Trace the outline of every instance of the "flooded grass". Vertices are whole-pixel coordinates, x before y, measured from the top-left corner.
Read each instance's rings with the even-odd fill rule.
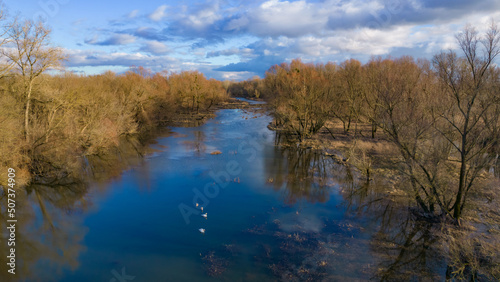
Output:
[[[207,275],[211,277],[219,277],[225,273],[231,265],[231,261],[234,261],[234,258],[239,255],[241,251],[238,247],[233,244],[224,244],[216,250],[210,250],[204,253],[200,253],[201,259],[203,264],[204,270]]]
[[[219,276],[225,272],[229,263],[229,260],[223,257],[219,256],[215,254],[215,251],[211,251],[201,257],[204,267],[204,268],[208,276],[212,277],[216,277]]]

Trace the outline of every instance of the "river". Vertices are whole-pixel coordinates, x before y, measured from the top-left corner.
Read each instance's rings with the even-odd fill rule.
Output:
[[[433,243],[423,227],[412,225],[405,213],[391,208],[389,202],[377,198],[376,185],[357,180],[356,173],[317,150],[279,146],[276,133],[266,128],[272,117],[262,112],[238,109],[218,110],[216,117],[197,127],[172,127],[166,136],[158,138],[151,148],[155,151],[130,165],[110,180],[57,188],[39,186],[27,188],[24,196],[19,197],[17,244],[18,269],[16,279],[32,281],[320,281],[386,279],[442,278],[443,267],[428,247]],[[13,280],[3,270],[1,280]]]

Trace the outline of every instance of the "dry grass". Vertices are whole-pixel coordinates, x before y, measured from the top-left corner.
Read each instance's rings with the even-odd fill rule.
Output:
[[[322,150],[326,153],[345,161],[365,172],[367,168],[374,169],[384,169],[393,168],[393,160],[399,156],[397,149],[392,143],[387,140],[385,135],[380,130],[375,134],[375,138],[371,138],[371,125],[367,123],[360,123],[353,126],[353,131],[345,135],[341,121],[333,120],[325,122],[329,130],[323,129],[315,136],[304,141],[302,145]],[[356,134],[354,134],[354,128],[356,128]]]

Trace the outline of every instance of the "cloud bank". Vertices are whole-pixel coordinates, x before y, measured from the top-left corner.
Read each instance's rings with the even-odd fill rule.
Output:
[[[121,24],[104,28],[87,27],[94,36],[83,43],[98,48],[121,48],[117,50],[96,49],[101,56],[72,56],[69,65],[74,67],[88,65],[118,65],[125,66],[130,63],[157,68],[176,63],[185,68],[198,67],[205,70],[208,75],[216,78],[235,77],[235,73],[241,72],[241,79],[258,75],[262,76],[271,65],[297,58],[312,62],[341,61],[352,57],[366,61],[371,55],[409,55],[428,58],[442,49],[456,48],[454,36],[468,22],[482,29],[492,19],[500,20],[500,1],[492,0],[467,1],[463,0],[432,1],[428,0],[354,0],[292,1],[272,0],[256,2],[214,0],[206,3],[189,3],[175,6],[159,5],[154,9],[141,15],[136,6],[121,20]],[[105,57],[101,52],[107,52]]]

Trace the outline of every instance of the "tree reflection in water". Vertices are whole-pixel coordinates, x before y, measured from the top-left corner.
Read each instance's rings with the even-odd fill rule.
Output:
[[[285,281],[336,281],[362,279],[407,281],[412,280],[445,280],[447,267],[443,253],[441,237],[437,236],[440,225],[426,220],[421,220],[412,210],[407,195],[376,175],[369,183],[351,167],[337,163],[332,158],[312,149],[292,146],[276,146],[266,150],[265,166],[268,182],[275,190],[282,191],[285,203],[293,205],[304,200],[314,206],[328,207],[328,211],[320,211],[283,214],[283,210],[273,208],[269,213],[270,220],[254,219],[254,225],[235,243],[255,247],[254,263],[257,268],[266,269],[276,277]],[[66,181],[66,185],[33,185],[18,192],[16,209],[18,221],[16,231],[17,280],[55,280],[65,271],[77,268],[79,264],[78,258],[85,249],[83,238],[87,232],[78,215],[91,207],[88,197],[89,189],[84,181]],[[136,142],[130,142],[119,148],[114,155],[88,157],[88,176],[102,180],[118,177],[126,167],[141,162],[144,152]],[[8,281],[12,278],[7,271],[7,248],[1,247],[0,252],[0,281]],[[226,264],[211,253],[206,253],[204,257],[213,271]],[[6,221],[8,214],[3,205],[0,211],[0,226],[3,243],[7,237]],[[343,210],[328,205],[331,196],[336,194],[337,188],[343,199]],[[194,148],[201,153],[204,149],[204,134],[195,134]],[[0,197],[2,203],[6,202],[6,193],[2,190]],[[338,209],[346,214],[339,216],[333,214]],[[233,252],[224,251],[230,259]],[[47,273],[48,277],[39,277],[40,273]],[[41,271],[39,269],[50,269],[56,272]]]
[[[385,175],[379,175],[374,181],[368,182],[363,181],[358,178],[345,177],[346,181],[339,180],[343,187],[342,192],[348,213],[354,214],[358,219],[371,223],[373,232],[370,244],[372,253],[377,261],[377,266],[372,269],[374,279],[383,281],[392,280],[400,281],[417,280],[443,280],[447,279],[470,280],[482,280],[489,281],[498,277],[500,268],[498,264],[498,253],[499,239],[495,230],[498,225],[497,204],[484,205],[481,201],[474,211],[481,215],[482,222],[467,222],[460,226],[456,225],[444,216],[431,218],[423,216],[418,209],[413,207],[412,197],[404,192],[404,182],[391,182],[387,180]],[[483,187],[483,193],[488,194],[491,199],[496,198],[497,189],[491,187],[498,187],[498,180],[493,180],[490,184]]]
[[[197,157],[202,156],[206,151],[207,147],[205,144],[206,138],[205,133],[206,132],[197,130],[192,132],[194,137],[193,139],[188,141],[184,141],[183,144],[186,148],[186,151],[193,151]]]
[[[89,191],[84,183],[61,186],[52,186],[32,185],[25,189],[21,189],[16,192],[16,244],[16,276],[7,273],[6,248],[0,248],[0,281],[9,281],[15,276],[15,280],[46,281],[57,279],[64,269],[75,270],[79,265],[78,258],[85,249],[82,242],[87,230],[81,223],[79,218],[73,215],[88,209],[89,204],[85,197]],[[5,222],[8,218],[8,212],[3,208],[0,217],[0,222],[3,238],[7,238]],[[54,271],[49,273],[40,270],[49,267]],[[0,201],[4,201],[5,191],[3,191]],[[41,277],[40,273],[46,273],[47,277]]]
[[[419,220],[408,205],[404,205],[407,196],[396,193],[387,193],[387,184],[382,181],[367,182],[363,181],[352,181],[344,184],[342,192],[348,212],[353,213],[374,225],[370,244],[372,253],[377,261],[376,266],[372,268],[373,279],[382,281],[437,280],[443,279],[446,269],[437,231],[439,228],[435,222]]]
[[[274,208],[269,212],[271,219],[263,224],[257,222],[255,226],[246,232],[257,236],[252,239],[262,254],[256,257],[256,263],[263,267],[267,267],[275,277],[284,281],[321,281],[353,279],[369,279],[366,274],[368,261],[363,254],[366,250],[366,243],[364,239],[359,237],[360,229],[354,222],[345,220],[336,216],[329,216],[338,209],[327,209],[329,198],[334,192],[335,187],[332,175],[342,176],[344,181],[348,181],[352,183],[355,176],[353,172],[318,150],[290,145],[279,145],[279,139],[283,136],[277,135],[278,144],[266,154],[266,161],[265,165],[268,182],[276,190],[282,192],[283,200],[287,206],[302,205],[309,207],[305,210],[288,213],[286,207],[282,210]]]
[[[16,220],[16,275],[8,274],[7,258],[9,249],[5,246],[0,248],[0,281],[54,281],[61,278],[64,271],[77,269],[79,265],[79,256],[87,249],[83,244],[83,240],[88,231],[82,222],[83,218],[79,216],[90,209],[88,180],[96,183],[103,182],[120,176],[124,169],[142,162],[144,154],[151,152],[146,143],[142,144],[134,138],[124,138],[118,147],[106,154],[86,156],[81,171],[68,174],[64,178],[56,179],[52,177],[35,179],[39,182],[23,188],[18,187],[16,193]],[[0,210],[0,225],[2,238],[1,243],[5,242],[9,235],[6,228],[8,212],[3,203]],[[7,187],[0,187],[0,202],[7,203]],[[106,185],[96,188],[98,194]],[[39,276],[43,274],[47,277]]]
[[[440,224],[419,219],[409,206],[408,198],[403,192],[389,189],[387,182],[379,177],[367,182],[353,167],[337,163],[333,159],[311,149],[277,145],[267,160],[268,177],[274,189],[283,191],[285,203],[292,205],[304,199],[311,203],[328,202],[332,187],[331,183],[337,183],[340,187],[347,219],[323,220],[324,228],[320,231],[307,229],[296,226],[295,230],[282,230],[283,223],[278,220],[253,228],[248,232],[274,238],[276,246],[262,244],[261,248],[264,254],[259,260],[262,264],[267,264],[273,274],[283,280],[348,279],[364,279],[405,281],[410,280],[443,280],[446,274],[446,264],[442,252],[441,243],[438,231]]]
[[[305,199],[310,202],[328,202],[331,185],[330,176],[333,163],[331,159],[326,157],[316,150],[289,145],[290,146],[274,146],[273,151],[268,153],[268,158],[266,158],[266,171],[269,173],[267,177],[269,184],[273,186],[275,190],[282,190],[284,201],[288,204],[293,204],[302,199]],[[280,140],[281,135],[277,134],[277,140]]]

